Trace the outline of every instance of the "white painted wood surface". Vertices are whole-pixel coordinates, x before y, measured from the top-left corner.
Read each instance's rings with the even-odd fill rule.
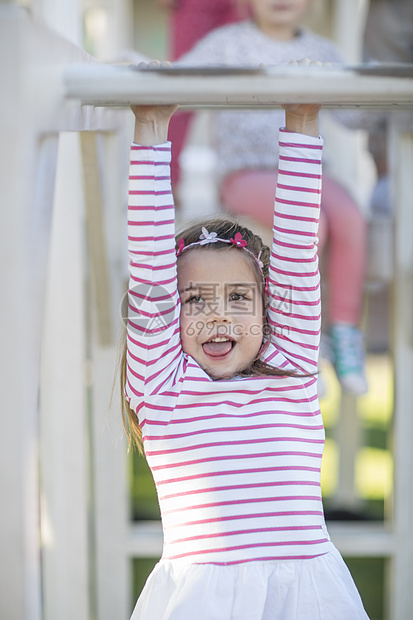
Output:
[[[413,128],[408,132],[400,132],[395,126],[391,139],[393,193],[395,208],[395,265],[393,323],[395,378],[395,402],[393,439],[395,472],[394,481],[394,498],[393,527],[396,538],[391,570],[390,599],[390,617],[395,620],[402,620],[413,617],[413,596],[411,584],[411,576],[413,553],[413,483],[412,479],[413,463],[413,451],[412,447],[413,433],[413,185],[412,181],[413,161]]]
[[[152,104],[167,103],[178,103],[193,106],[206,106],[223,107],[234,106],[253,107],[292,102],[307,102],[322,103],[326,106],[341,107],[367,106],[372,108],[385,107],[395,109],[413,105],[413,79],[401,77],[379,77],[372,75],[362,75],[349,69],[292,66],[263,68],[253,72],[246,70],[245,74],[240,74],[237,68],[233,72],[227,67],[222,75],[210,75],[207,68],[204,74],[198,69],[194,72],[182,69],[182,74],[173,68],[147,71],[135,70],[128,67],[102,65],[84,66],[74,66],[65,67],[63,79],[65,96],[88,104],[108,106],[124,106],[133,103]]]
[[[120,401],[116,384],[112,405],[110,407],[117,355],[117,345],[101,347],[93,336],[91,367],[92,430],[93,506],[95,593],[96,617],[100,620],[127,620],[130,614],[131,594],[131,569],[128,539],[129,524],[128,519],[129,515],[128,478],[126,455],[127,448],[120,413]]]
[[[83,250],[84,232],[84,213],[79,133],[65,133],[60,135],[56,187],[54,205],[43,338],[41,357],[42,362],[40,392],[40,480],[42,554],[43,594],[43,620],[73,620],[89,620],[89,475],[89,456],[88,452],[85,377],[85,345],[84,254]]]
[[[75,102],[66,103],[62,97],[61,70],[65,64],[76,62],[96,62],[86,53],[55,34],[43,25],[32,21],[27,13],[10,3],[0,3],[0,73],[7,88],[0,99],[0,215],[1,289],[0,320],[2,355],[0,364],[2,428],[3,445],[0,454],[0,495],[2,506],[0,521],[0,617],[12,620],[39,620],[43,616],[41,587],[49,601],[55,582],[61,582],[62,574],[82,573],[81,565],[88,562],[87,554],[75,559],[69,544],[72,539],[73,550],[84,544],[81,524],[84,519],[84,505],[79,507],[71,524],[72,536],[76,532],[80,536],[71,539],[67,530],[64,543],[67,553],[54,564],[60,575],[54,575],[51,569],[42,575],[40,548],[40,522],[46,526],[46,514],[40,512],[41,481],[38,476],[40,453],[39,388],[41,340],[44,317],[45,286],[48,261],[57,152],[57,135],[62,130],[75,131],[95,128],[110,129],[116,124],[112,113],[101,110],[96,112]],[[59,513],[61,519],[50,523],[49,531],[61,532],[62,519],[62,492],[53,498],[53,516]],[[88,471],[83,471],[80,487],[76,487],[76,471],[59,472],[72,478],[72,493],[81,495]],[[62,416],[61,421],[67,423],[68,429],[59,428],[61,435],[71,428],[72,420]],[[45,486],[58,484],[59,468]],[[47,451],[50,458],[53,444],[54,436]],[[54,467],[48,459],[47,467]]]
[[[128,619],[131,609],[131,564],[128,541],[129,521],[129,502],[126,440],[121,419],[121,408],[117,367],[119,352],[120,332],[123,327],[120,317],[120,303],[126,287],[124,253],[125,223],[127,195],[127,179],[123,173],[127,168],[129,133],[126,140],[121,124],[117,132],[101,134],[97,142],[99,154],[98,172],[101,188],[102,251],[107,257],[109,296],[109,313],[111,328],[109,334],[102,334],[100,316],[102,299],[98,294],[97,280],[90,269],[88,309],[89,313],[88,348],[89,376],[92,483],[92,501],[93,545],[96,617],[100,620]],[[92,248],[90,230],[88,236],[89,253]]]

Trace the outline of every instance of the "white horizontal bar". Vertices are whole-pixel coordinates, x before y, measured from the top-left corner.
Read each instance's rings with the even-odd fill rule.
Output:
[[[396,551],[396,535],[382,523],[378,523],[366,521],[362,523],[342,522],[328,522],[328,529],[332,540],[342,555],[353,557],[389,557],[394,555]],[[131,557],[161,557],[163,540],[161,523],[157,521],[143,521],[131,525],[129,532],[127,554]]]
[[[129,533],[127,540],[127,546],[126,553],[131,557],[160,557],[162,553],[163,543],[163,539],[162,526],[160,521],[140,521],[130,526]]]
[[[65,97],[79,99],[81,103],[102,106],[126,106],[134,103],[148,104],[177,103],[194,106],[246,107],[271,106],[289,102],[313,102],[335,107],[350,107],[359,106],[396,108],[413,106],[413,79],[408,77],[388,77],[362,74],[350,70],[291,66],[245,71],[227,69],[214,75],[210,68],[189,71],[140,71],[129,67],[105,65],[73,65],[65,68],[63,76]]]
[[[328,530],[333,542],[343,556],[358,557],[388,557],[393,556],[396,552],[396,535],[384,523],[364,522],[327,522]]]

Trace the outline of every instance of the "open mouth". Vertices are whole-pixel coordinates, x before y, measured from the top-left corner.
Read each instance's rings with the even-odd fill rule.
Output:
[[[211,357],[218,358],[224,357],[230,353],[236,344],[234,340],[226,336],[216,336],[207,341],[208,342],[203,343],[202,347],[205,354]]]

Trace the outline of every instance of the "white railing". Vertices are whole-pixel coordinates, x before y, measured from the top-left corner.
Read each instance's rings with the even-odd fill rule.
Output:
[[[337,68],[290,66],[278,66],[259,68],[206,67],[203,71],[198,68],[180,68],[176,67],[143,71],[123,67],[94,65],[66,67],[63,73],[63,82],[66,96],[88,104],[108,106],[124,105],[128,103],[157,104],[166,102],[205,107],[238,107],[273,106],[285,102],[300,102],[309,101],[329,107],[356,106],[383,107],[396,109],[413,106],[413,81],[405,76],[412,75],[412,66],[367,67],[360,66]]]

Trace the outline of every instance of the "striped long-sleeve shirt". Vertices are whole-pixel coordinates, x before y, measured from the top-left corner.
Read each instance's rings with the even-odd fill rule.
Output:
[[[317,397],[316,376],[320,325],[320,297],[316,239],[321,187],[322,140],[281,130],[278,183],[275,203],[274,236],[271,256],[269,321],[271,328],[270,345],[265,351],[265,361],[277,367],[298,371],[302,376],[257,376],[215,381],[189,356],[182,351],[179,327],[180,302],[177,290],[174,213],[169,174],[170,143],[151,147],[132,145],[130,170],[129,227],[130,277],[126,395],[137,414],[142,428],[145,452],[155,481],[160,505],[164,534],[163,558],[190,563],[234,564],[241,562],[315,557],[329,551],[331,546],[324,522],[320,482],[320,471],[324,442],[324,430]]]

